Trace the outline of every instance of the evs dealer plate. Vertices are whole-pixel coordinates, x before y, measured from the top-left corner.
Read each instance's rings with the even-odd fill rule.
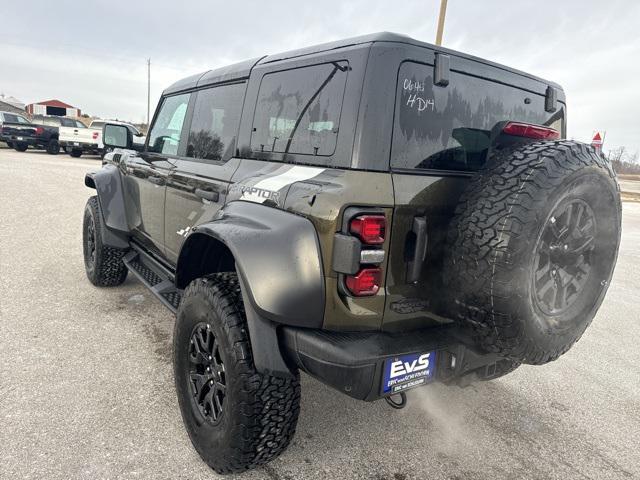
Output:
[[[382,394],[392,394],[425,384],[433,380],[435,376],[436,358],[436,351],[431,352],[410,354],[393,357],[386,359],[384,363],[383,371]]]

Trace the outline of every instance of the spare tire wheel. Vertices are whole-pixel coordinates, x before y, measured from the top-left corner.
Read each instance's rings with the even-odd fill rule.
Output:
[[[594,317],[603,300],[613,273],[619,247],[621,227],[621,205],[618,185],[610,163],[587,145],[570,141],[532,143],[493,152],[484,167],[471,180],[458,205],[448,233],[448,250],[445,265],[445,281],[457,319],[470,328],[476,341],[486,350],[526,364],[541,364],[554,360],[567,351],[579,339]]]

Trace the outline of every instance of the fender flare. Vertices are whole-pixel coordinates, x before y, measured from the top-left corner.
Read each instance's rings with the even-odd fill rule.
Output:
[[[116,166],[108,164],[98,171],[85,174],[85,186],[92,188],[96,190],[105,228],[101,229],[102,233],[102,240],[105,245],[117,248],[129,248],[128,236],[130,232],[127,221],[122,183],[119,170]]]
[[[294,214],[259,204],[235,200],[220,210],[213,221],[194,227],[182,246],[178,259],[176,273],[176,286],[184,289],[192,279],[188,270],[189,256],[200,254],[193,251],[204,234],[225,245],[233,256],[241,287],[256,368],[263,373],[291,375],[280,352],[277,334],[277,325],[288,325],[311,328],[321,328],[324,318],[325,296],[324,278],[319,243],[315,227],[308,219]]]

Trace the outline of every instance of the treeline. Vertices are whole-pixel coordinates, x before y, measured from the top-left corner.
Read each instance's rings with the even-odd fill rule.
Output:
[[[606,156],[611,162],[616,173],[621,174],[640,174],[640,165],[638,152],[631,153],[627,151],[626,147],[623,146],[607,151]]]

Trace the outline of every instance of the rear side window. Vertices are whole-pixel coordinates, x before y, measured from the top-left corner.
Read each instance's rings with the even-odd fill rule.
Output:
[[[234,154],[242,107],[243,99],[246,83],[215,87],[197,91],[194,106],[194,110],[189,135],[186,155],[190,157],[218,161],[228,161]]]
[[[544,111],[544,96],[456,72],[450,72],[450,84],[446,87],[434,86],[433,81],[433,66],[404,61],[400,68],[397,89],[391,159],[391,168],[476,171],[484,164],[491,141],[492,129],[500,122],[509,120],[538,124],[549,124],[555,128],[560,128],[550,123],[559,116]]]
[[[168,155],[177,155],[184,121],[190,96],[190,94],[182,94],[164,98],[161,106],[149,135],[148,151]]]
[[[254,152],[272,152],[322,156],[331,156],[335,150],[348,69],[348,62],[334,62],[266,74],[261,81],[253,124],[251,147]]]
[[[60,118],[61,125],[65,127],[72,127],[77,128],[77,125],[75,121],[71,119],[65,118]]]
[[[61,121],[59,117],[45,117],[41,119],[39,123],[45,125],[58,127],[61,125]]]
[[[8,113],[4,113],[4,121],[8,122],[9,123],[22,123],[24,124],[29,122],[21,116],[14,114]]]

